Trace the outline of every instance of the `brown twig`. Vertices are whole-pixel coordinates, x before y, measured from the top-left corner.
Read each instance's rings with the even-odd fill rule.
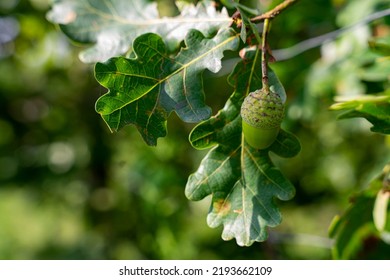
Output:
[[[276,7],[269,11],[261,15],[255,17],[251,19],[251,22],[255,22],[254,23],[262,21],[266,19],[272,19],[274,18],[287,8],[292,5],[299,1],[300,0],[285,0],[285,1],[278,5]]]

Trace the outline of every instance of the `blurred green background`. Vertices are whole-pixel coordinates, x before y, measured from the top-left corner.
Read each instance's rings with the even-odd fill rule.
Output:
[[[112,135],[94,109],[94,103],[106,90],[98,85],[93,76],[93,65],[84,65],[77,57],[82,47],[71,44],[58,28],[46,20],[45,15],[50,8],[50,0],[9,0],[0,2],[0,259],[330,259],[332,241],[328,237],[328,228],[333,217],[346,209],[350,195],[364,188],[389,160],[389,142],[384,136],[369,132],[370,123],[362,119],[337,121],[337,113],[328,110],[335,97],[380,92],[389,87],[390,68],[372,70],[372,56],[367,50],[367,40],[373,36],[390,36],[389,17],[379,19],[366,26],[352,30],[336,40],[271,65],[284,85],[288,95],[287,119],[282,126],[299,136],[303,149],[297,157],[287,160],[274,157],[276,164],[293,183],[297,191],[295,198],[288,202],[278,202],[284,218],[280,227],[271,229],[268,241],[245,248],[237,246],[234,240],[226,242],[220,239],[221,229],[208,229],[206,218],[210,201],[192,202],[185,199],[184,190],[187,178],[195,170],[206,151],[195,151],[187,140],[193,124],[183,124],[174,114],[169,117],[167,138],[159,139],[157,147],[147,147],[133,126]],[[390,7],[388,1],[332,0],[303,0],[277,18],[273,23],[269,41],[273,49],[283,49],[305,40],[354,23],[371,13]],[[205,73],[206,99],[216,113],[222,106],[233,91],[226,83],[226,77],[235,61],[227,58],[222,74]],[[159,7],[166,13],[173,13],[171,0],[159,1]],[[256,2],[263,11],[281,1],[269,1]]]

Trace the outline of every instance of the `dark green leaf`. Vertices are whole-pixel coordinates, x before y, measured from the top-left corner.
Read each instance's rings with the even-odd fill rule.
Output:
[[[240,36],[242,41],[246,43],[248,33],[254,35],[257,41],[254,45],[260,45],[261,41],[258,30],[257,29],[255,24],[251,22],[250,17],[251,19],[251,15],[256,15],[259,13],[255,10],[253,10],[241,4],[237,3],[237,9],[240,13],[240,14],[242,21]]]
[[[220,0],[221,3],[226,7],[230,9],[232,9],[236,7],[237,3],[235,0]]]
[[[176,17],[159,17],[156,3],[144,0],[57,0],[48,14],[48,19],[54,23],[58,23],[65,34],[75,42],[93,44],[93,46],[80,54],[81,61],[89,62],[105,61],[111,57],[123,54],[130,50],[133,40],[140,35],[146,33],[155,33],[160,35],[172,50],[183,40],[190,29],[196,29],[209,36],[219,29],[228,27],[232,21],[224,8],[220,13],[209,1],[200,2],[196,5],[181,2],[180,8],[180,15]]]
[[[249,17],[249,15],[254,16],[256,16],[260,14],[260,12],[256,9],[252,8],[240,3],[236,3],[237,8],[238,8],[242,11],[244,11]]]
[[[242,136],[240,109],[243,100],[248,91],[257,88],[261,85],[261,78],[256,67],[258,55],[254,54],[253,59],[248,58],[238,64],[229,78],[230,83],[234,85],[236,90],[227,102],[223,109],[215,116],[197,125],[190,135],[190,142],[195,148],[202,149],[213,147],[202,161],[197,171],[189,177],[186,188],[186,196],[192,200],[199,200],[211,194],[212,202],[207,220],[210,227],[224,226],[222,238],[226,240],[236,238],[238,244],[242,246],[249,246],[256,241],[264,241],[267,237],[267,227],[273,227],[281,223],[281,215],[273,199],[288,200],[294,196],[295,191],[293,186],[273,164],[269,156],[269,152],[273,152],[282,157],[293,157],[300,151],[300,145],[296,137],[289,133],[281,130],[276,140],[267,150],[256,150],[247,145]],[[275,77],[274,73],[270,69],[270,73]]]
[[[158,35],[149,33],[138,37],[134,43],[135,58],[129,59],[122,57],[113,58],[103,63],[97,63],[95,69],[96,79],[104,86],[109,89],[108,93],[99,98],[96,104],[96,110],[103,118],[111,129],[115,131],[128,124],[136,125],[144,139],[150,145],[156,145],[157,138],[166,136],[166,119],[171,111],[175,111],[184,122],[198,122],[210,117],[211,111],[209,107],[205,105],[202,78],[202,72],[206,69],[217,73],[221,67],[221,61],[224,50],[234,50],[238,43],[238,38],[235,32],[231,30],[222,30],[214,37],[210,39],[205,38],[199,31],[191,30],[185,40],[186,48],[182,49],[176,57],[170,58],[167,54],[166,48],[162,40]]]

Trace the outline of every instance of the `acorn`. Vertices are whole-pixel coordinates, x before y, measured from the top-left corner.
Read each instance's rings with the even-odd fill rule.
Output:
[[[284,118],[284,103],[278,94],[271,90],[260,89],[248,94],[244,100],[241,107],[242,127],[245,141],[251,146],[256,149],[264,149],[269,147],[275,140],[279,132],[281,123]]]

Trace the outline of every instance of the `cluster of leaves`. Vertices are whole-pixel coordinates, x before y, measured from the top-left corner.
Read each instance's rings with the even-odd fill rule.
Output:
[[[248,32],[253,32],[259,42],[259,37],[247,14],[258,12],[232,1],[227,3],[229,7],[234,7],[241,12],[240,28],[232,28],[233,19],[229,16],[225,8],[219,10],[209,1],[201,1],[197,5],[177,3],[180,13],[175,17],[160,17],[155,4],[144,0],[125,1],[121,0],[91,1],[57,0],[48,14],[49,20],[60,25],[61,30],[75,42],[93,44],[90,48],[80,54],[81,60],[88,63],[95,62],[95,79],[109,91],[96,101],[96,109],[112,131],[116,131],[128,124],[134,124],[148,145],[156,145],[158,137],[164,137],[167,133],[166,125],[169,115],[174,111],[183,122],[198,123],[190,135],[190,143],[197,149],[212,148],[201,163],[197,172],[190,176],[186,188],[187,198],[197,201],[211,194],[212,200],[207,223],[212,227],[224,225],[223,236],[225,240],[236,238],[238,244],[248,246],[257,241],[264,241],[267,237],[266,228],[278,225],[281,221],[281,215],[273,199],[289,200],[295,193],[294,187],[273,164],[269,156],[269,151],[283,157],[293,157],[300,151],[300,145],[296,137],[282,129],[275,143],[265,150],[255,150],[247,145],[242,137],[241,128],[240,106],[245,96],[251,91],[261,88],[260,48],[248,49],[241,53],[242,60],[236,66],[228,79],[234,90],[223,109],[211,118],[211,110],[205,103],[202,74],[206,69],[215,73],[221,69],[224,51],[238,51],[241,39],[245,42]],[[270,85],[284,93],[284,88],[270,68]]]
[[[176,113],[183,122],[197,124],[188,138],[195,149],[210,149],[202,161],[197,171],[188,178],[185,193],[190,200],[200,200],[212,194],[212,200],[207,220],[210,227],[223,226],[222,238],[226,240],[235,238],[238,244],[247,246],[267,238],[267,228],[280,224],[281,216],[274,199],[289,200],[294,196],[295,191],[292,184],[271,161],[270,152],[286,158],[295,156],[301,148],[296,137],[282,129],[275,142],[266,150],[255,150],[246,144],[242,136],[240,110],[241,103],[248,93],[262,87],[259,48],[248,48],[248,38],[260,42],[258,31],[249,18],[259,15],[258,11],[231,0],[221,1],[226,7],[239,12],[240,18],[230,16],[225,8],[218,9],[209,0],[201,1],[196,5],[176,2],[180,14],[170,17],[160,17],[156,4],[147,1],[101,0],[82,1],[70,0],[56,0],[48,16],[49,20],[60,25],[61,30],[73,41],[91,45],[89,49],[80,52],[80,59],[87,63],[95,63],[95,79],[109,91],[97,100],[96,109],[111,130],[115,132],[129,124],[134,125],[148,145],[157,145],[158,138],[167,136],[167,122],[171,113]],[[388,182],[383,178],[388,178],[385,167],[384,173],[369,184],[369,188],[356,196],[348,210],[334,221],[330,233],[335,240],[334,258],[354,258],[367,243],[373,239],[388,243]],[[388,88],[378,93],[338,100],[330,109],[344,111],[339,118],[366,118],[372,125],[372,132],[390,134],[390,94]],[[216,73],[222,69],[222,61],[226,51],[233,52],[241,58],[228,77],[228,83],[234,88],[225,105],[215,116],[211,116],[211,109],[205,102],[202,73],[206,70]],[[369,42],[372,51],[381,54],[361,74],[364,80],[372,82],[385,82],[390,72],[388,65],[390,45],[387,39],[377,39]],[[269,69],[269,84],[285,95],[283,87],[273,71]],[[317,79],[312,79],[316,85],[308,87],[315,96],[316,89],[323,86]],[[342,79],[349,81],[343,74]],[[356,86],[358,92],[362,86]],[[238,54],[239,48],[245,45]]]

